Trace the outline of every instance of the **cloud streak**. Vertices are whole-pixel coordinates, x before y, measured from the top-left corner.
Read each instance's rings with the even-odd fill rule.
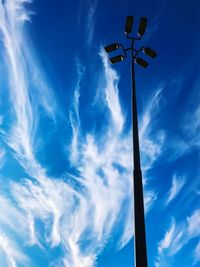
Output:
[[[1,263],[1,264],[5,264],[8,266],[12,267],[16,267],[18,262],[24,266],[28,263],[27,260],[26,256],[20,252],[19,248],[15,245],[14,245],[13,241],[10,240],[4,233],[0,232],[0,247],[1,253],[2,251],[5,256],[6,260],[2,262]]]
[[[38,102],[42,106],[49,115],[53,117],[56,112],[52,93],[50,89],[47,89],[48,85],[46,84],[47,80],[43,74],[35,56],[35,52],[32,49],[25,32],[24,23],[30,19],[29,12],[24,7],[24,3],[28,3],[32,1],[13,0],[13,1],[8,0],[0,4],[0,28],[2,35],[2,40],[4,44],[6,55],[5,60],[7,67],[10,92],[11,105],[13,109],[12,114],[14,115],[12,118],[13,124],[9,135],[5,138],[10,147],[15,151],[15,155],[26,170],[27,169],[36,168],[37,163],[35,161],[35,165],[33,168],[34,156],[33,145],[36,128],[39,117],[37,112]],[[32,166],[27,167],[30,161]],[[36,93],[33,91],[36,87]],[[34,170],[30,172],[33,174]]]
[[[90,4],[89,2],[89,7],[87,19],[87,25],[86,29],[88,37],[88,39],[87,39],[89,44],[91,44],[94,34],[94,29],[95,15],[97,7],[97,1],[95,0],[89,0]]]
[[[158,247],[158,257],[156,260],[156,266],[165,266],[164,264],[169,260],[173,258],[182,248],[188,244],[190,240],[194,239],[199,238],[200,232],[200,209],[195,209],[192,214],[185,219],[182,223],[177,223],[173,218],[169,229],[166,232],[163,239],[159,242]],[[195,260],[199,259],[196,255],[196,250],[198,250],[198,246],[195,251],[194,250],[193,255],[195,255]]]
[[[185,183],[185,178],[183,177],[179,177],[179,178],[175,175],[173,175],[171,188],[170,189],[167,195],[168,195],[166,201],[165,205],[166,204],[167,205],[179,194],[183,187]]]
[[[158,130],[155,134],[153,126],[154,120],[156,116],[159,111],[159,104],[162,99],[161,95],[165,84],[161,84],[153,93],[147,102],[148,104],[141,117],[139,121],[139,132],[141,152],[141,159],[144,178],[143,180],[145,192],[144,198],[145,208],[146,214],[150,210],[157,199],[157,193],[155,189],[149,186],[148,177],[148,171],[152,168],[154,164],[161,154],[165,139],[165,132],[162,130]]]

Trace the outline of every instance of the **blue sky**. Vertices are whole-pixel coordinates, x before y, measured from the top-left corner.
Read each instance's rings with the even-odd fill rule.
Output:
[[[92,0],[67,1],[40,0],[0,0],[0,207],[0,267],[7,267],[122,267],[133,267],[133,217],[131,121],[131,101],[130,60],[111,66],[103,49],[105,45],[115,42],[127,44],[124,33],[124,24],[127,15],[135,15],[135,31],[140,17],[145,15],[148,19],[148,28],[143,40],[137,44],[138,48],[143,45],[151,47],[159,54],[155,60],[149,59],[149,67],[145,70],[136,65],[136,77],[138,104],[141,156],[144,185],[148,257],[149,267],[195,267],[200,265],[200,186],[199,178],[200,120],[200,70],[199,55],[200,38],[198,26],[200,22],[200,1],[128,0],[108,1]]]

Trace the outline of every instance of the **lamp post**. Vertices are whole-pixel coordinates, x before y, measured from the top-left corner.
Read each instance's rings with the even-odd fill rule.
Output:
[[[132,88],[132,119],[133,157],[133,164],[134,168],[133,172],[134,208],[134,226],[135,230],[134,232],[135,236],[134,240],[135,257],[135,267],[147,267],[148,265],[146,243],[145,221],[144,210],[143,185],[142,182],[142,176],[140,160],[139,136],[138,131],[137,99],[136,98],[135,76],[134,65],[135,63],[145,68],[149,65],[145,60],[138,56],[139,53],[142,52],[150,57],[155,58],[157,54],[151,48],[147,47],[142,47],[139,49],[134,48],[135,41],[141,40],[143,35],[144,35],[147,23],[147,19],[145,17],[141,17],[140,20],[137,35],[137,37],[132,37],[128,35],[132,32],[132,29],[134,18],[133,16],[127,16],[125,27],[125,32],[126,36],[130,41],[130,47],[126,48],[121,44],[115,43],[105,47],[105,52],[109,53],[121,48],[122,54],[110,58],[110,63],[116,63],[122,61],[127,57],[128,51],[130,51],[131,57],[131,66]]]

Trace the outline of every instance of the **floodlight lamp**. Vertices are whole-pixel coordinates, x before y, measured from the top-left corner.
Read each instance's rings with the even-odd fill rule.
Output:
[[[143,36],[145,32],[147,24],[147,18],[145,17],[141,17],[140,20],[138,31],[138,35],[141,36]]]
[[[111,52],[119,48],[119,44],[118,43],[114,43],[105,47],[104,48],[107,53]]]
[[[125,33],[128,34],[132,32],[132,29],[134,17],[132,16],[127,16],[126,20],[125,29]]]
[[[149,56],[153,58],[155,58],[157,55],[157,53],[150,48],[149,47],[145,47],[143,50],[144,53]]]
[[[123,55],[120,55],[110,58],[110,62],[113,64],[124,60],[125,57]]]
[[[141,58],[139,57],[135,59],[135,62],[144,68],[146,68],[148,66],[148,62],[147,62]]]

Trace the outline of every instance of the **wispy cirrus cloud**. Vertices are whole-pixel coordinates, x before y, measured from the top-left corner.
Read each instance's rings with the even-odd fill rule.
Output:
[[[184,117],[183,118],[183,124],[182,122],[183,128],[182,126],[181,132],[183,136],[183,138],[179,139],[176,138],[173,145],[174,149],[174,156],[178,158],[179,157],[189,154],[196,150],[199,150],[200,144],[199,139],[200,141],[200,136],[199,132],[200,126],[200,107],[198,103],[190,112],[186,113]],[[196,99],[199,99],[199,96],[197,94]]]
[[[2,148],[0,151],[0,168],[2,168],[5,162],[6,154],[5,149]]]
[[[167,194],[167,198],[165,204],[167,205],[179,194],[183,187],[185,183],[185,178],[183,177],[177,177],[177,176],[175,173],[172,178],[172,182],[171,187],[168,193]]]
[[[182,115],[179,119],[179,124],[178,122],[177,129],[179,134],[177,135],[174,134],[171,138],[168,149],[174,152],[167,157],[172,161],[187,155],[196,151],[198,152],[200,144],[199,142],[200,138],[199,134],[200,124],[200,109],[199,102],[200,98],[199,91],[200,82],[198,73],[194,79],[196,79],[195,83],[191,89],[191,93],[188,98],[186,111]],[[188,63],[192,61],[190,60],[184,67],[181,72],[180,79],[177,78],[172,81],[172,86],[178,88],[176,91],[179,95],[184,86],[185,80],[187,76],[186,74],[183,78],[184,73],[189,73],[191,76],[190,71],[193,69],[190,69],[190,65]]]
[[[55,106],[50,88],[48,88],[48,82],[45,78],[35,56],[34,50],[30,51],[31,47],[25,32],[24,25],[25,21],[30,20],[29,13],[25,8],[24,4],[32,1],[8,0],[0,3],[0,23],[1,39],[4,45],[5,53],[4,53],[7,70],[5,77],[9,81],[10,113],[10,117],[11,125],[9,131],[4,131],[1,127],[1,133],[5,142],[12,150],[17,161],[24,169],[25,173],[39,180],[43,171],[36,159],[34,155],[34,138],[39,117],[38,109],[40,105],[53,120],[55,112]],[[19,264],[23,265],[24,260],[29,258],[23,254],[22,244],[26,241],[26,244],[35,243],[33,216],[30,215],[30,212],[25,212],[23,208],[14,199],[14,195],[8,195],[10,189],[6,187],[7,197],[5,198],[1,197],[3,215],[0,219],[0,230],[7,233],[12,232],[12,239],[6,234],[1,235],[1,250],[5,256],[7,266],[17,266]],[[19,245],[15,245],[14,239],[19,241]],[[19,228],[23,233],[19,237]],[[35,89],[34,92],[30,89]],[[28,223],[24,224],[25,220]]]
[[[154,92],[150,99],[149,98],[148,104],[140,120],[140,128],[139,132],[141,143],[142,160],[142,164],[144,169],[144,171],[146,171],[151,168],[153,163],[154,163],[161,153],[161,150],[165,140],[165,132],[161,130],[158,130],[155,135],[155,131],[153,131],[153,123],[155,116],[159,110],[159,104],[162,98],[161,95],[164,86],[162,83]]]
[[[6,189],[6,194],[2,189],[2,183],[1,181],[0,203],[1,207],[0,224],[0,259],[2,266],[16,267],[20,264],[24,266],[30,265],[29,259],[23,250],[20,241],[22,240],[26,240],[28,236],[28,226],[24,223],[27,219],[24,215],[22,211],[15,207],[15,203],[11,200]],[[15,236],[15,238],[12,237]]]
[[[164,145],[165,137],[165,132],[158,129],[155,134],[154,121],[156,116],[160,109],[159,107],[160,102],[162,99],[161,95],[165,84],[161,84],[153,93],[149,99],[148,104],[145,109],[140,118],[139,125],[139,134],[140,138],[141,154],[142,168],[144,172],[144,181],[145,195],[144,200],[146,213],[150,210],[154,203],[157,199],[157,193],[155,188],[149,187],[148,176],[148,172],[153,166],[153,165],[162,153],[162,149]]]
[[[185,219],[186,220],[181,223],[177,223],[173,218],[170,227],[166,232],[163,239],[159,242],[158,247],[158,256],[155,262],[156,262],[157,266],[168,266],[167,263],[168,259],[170,263],[170,261],[183,247],[187,245],[190,240],[194,239],[199,238],[200,232],[200,210],[196,209],[192,214]],[[196,249],[193,253],[194,256],[196,252]],[[197,260],[197,259],[195,255],[195,259]]]
[[[70,151],[70,159],[73,164],[74,164],[77,162],[78,158],[78,149],[80,144],[79,143],[79,139],[81,138],[80,134],[81,125],[79,116],[80,94],[80,86],[82,78],[84,74],[85,70],[84,66],[83,66],[78,58],[77,57],[76,63],[77,69],[77,73],[78,75],[77,80],[76,87],[74,91],[73,100],[71,106],[70,105],[69,117],[72,130],[73,133],[72,134],[73,138],[72,139]]]
[[[106,84],[105,88],[105,92],[107,105],[110,111],[111,117],[112,115],[112,120],[111,120],[115,129],[118,133],[121,133],[123,129],[123,126],[125,119],[123,115],[120,103],[118,92],[118,87],[119,77],[116,71],[112,69],[109,65],[108,59],[103,51],[102,49],[100,55],[103,61],[104,67]]]
[[[18,158],[23,166],[27,165],[29,161],[34,161],[33,148],[32,150],[37,123],[39,118],[38,109],[39,104],[45,109],[46,113],[50,115],[53,119],[56,109],[52,91],[48,87],[48,82],[39,65],[33,49],[26,35],[24,27],[24,22],[30,19],[29,12],[24,7],[24,3],[32,1],[24,1],[16,0],[12,1],[8,0],[0,4],[0,29],[2,34],[1,36],[5,49],[5,60],[8,72],[9,89],[9,96],[11,101],[12,113],[13,114],[12,119],[13,123],[9,133],[5,138],[10,147],[15,151],[15,154]]]
[[[189,141],[189,145],[188,149],[190,152],[190,150],[195,148],[196,149],[200,147],[200,133],[199,135],[200,129],[200,105],[198,104],[194,110],[194,111],[189,114],[188,113],[185,117],[185,121],[183,130],[185,133]]]
[[[96,0],[83,0],[82,2],[81,0],[81,5],[80,9],[81,11],[86,9],[86,13],[87,15],[85,17],[85,13],[80,12],[78,19],[78,23],[82,23],[82,20],[84,20],[86,37],[86,42],[88,46],[90,46],[94,36],[94,32],[95,26],[96,17],[95,17],[98,4],[98,1]]]
[[[95,15],[97,7],[97,2],[98,4],[97,0],[89,0],[89,5],[88,5],[89,7],[87,19],[87,25],[86,29],[88,37],[88,39],[87,39],[89,44],[90,44],[93,38],[94,32],[95,26],[94,28],[95,20]]]
[[[198,264],[196,263],[200,262],[200,240],[199,240],[195,248],[193,258],[194,256],[194,260],[193,265]]]
[[[22,266],[26,266],[28,264],[28,260],[26,256],[21,251],[17,245],[7,236],[2,232],[0,232],[0,251],[1,264],[5,264],[4,266],[16,267],[19,262]],[[2,257],[3,256],[3,259],[2,261]],[[4,254],[2,255],[1,257],[1,254]]]
[[[32,262],[29,257],[25,251],[25,247],[28,247],[33,244],[31,242],[31,238],[29,228],[29,219],[19,207],[16,207],[16,202],[11,200],[12,197],[8,196],[9,192],[7,192],[7,196],[5,196],[5,191],[4,193],[1,188],[1,192],[0,202],[1,206],[0,227],[0,257],[1,265],[10,267],[25,266],[32,266]]]

